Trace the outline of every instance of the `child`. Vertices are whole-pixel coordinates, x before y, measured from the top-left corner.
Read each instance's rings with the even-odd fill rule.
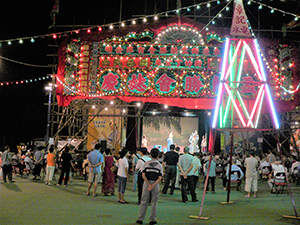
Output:
[[[136,222],[138,224],[143,224],[143,220],[144,220],[149,200],[150,200],[150,194],[151,196],[151,213],[150,220],[149,224],[155,224],[157,223],[156,218],[156,210],[159,194],[159,182],[161,181],[162,175],[162,165],[157,161],[159,153],[159,151],[157,148],[153,148],[150,153],[152,159],[149,161],[145,162],[142,168],[142,176],[144,180],[143,189],[140,207],[138,219]]]

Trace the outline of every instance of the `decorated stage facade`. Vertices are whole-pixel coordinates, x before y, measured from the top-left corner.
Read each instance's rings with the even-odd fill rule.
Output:
[[[224,51],[225,40],[229,33],[228,30],[211,26],[204,30],[205,25],[183,17],[179,19],[175,17],[160,21],[113,30],[101,31],[96,30],[75,32],[63,41],[59,50],[59,66],[56,78],[57,84],[56,93],[59,106],[67,106],[72,100],[98,98],[110,100],[117,98],[127,102],[137,101],[148,102],[153,102],[191,109],[213,109],[215,105]],[[279,40],[257,39],[263,56],[267,79],[277,112],[292,111],[298,104],[298,95],[294,93],[299,80],[299,73],[298,50],[291,44],[282,44]],[[258,79],[256,71],[251,62],[251,58],[246,56],[243,60],[242,81],[238,91],[248,104],[253,104],[259,93],[259,86],[254,84]],[[263,107],[261,112],[266,112],[267,108]]]

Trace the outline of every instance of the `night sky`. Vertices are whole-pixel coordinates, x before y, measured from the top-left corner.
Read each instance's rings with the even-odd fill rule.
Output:
[[[54,49],[47,45],[54,45],[54,39],[45,35],[55,32],[53,28],[49,29],[52,22],[50,15],[54,0],[39,1],[33,0],[15,0],[11,1],[2,1],[0,9],[0,56],[24,63],[36,65],[47,65],[53,63],[53,57],[47,55],[53,54]],[[0,86],[0,150],[6,145],[13,145],[17,144],[21,141],[26,142],[34,138],[43,138],[46,132],[47,118],[47,108],[44,104],[49,100],[44,88],[50,80],[22,84],[6,85]],[[120,11],[120,0],[101,1],[97,0],[60,0],[59,13],[56,18],[57,32],[79,29],[76,27],[62,27],[62,25],[101,25],[119,21]],[[44,77],[52,73],[52,69],[21,65],[0,58],[0,82],[19,81]],[[175,9],[177,0],[164,1],[160,0],[123,0],[122,16],[122,20],[132,19],[138,15],[149,14],[154,14],[156,5],[156,12],[163,12],[167,11],[167,2],[169,2],[169,10]],[[257,28],[259,23],[262,29],[281,29],[283,23],[291,22],[292,17],[281,13],[277,13],[271,14],[269,9],[263,9],[258,18],[258,5],[253,3],[249,5],[244,1],[247,15],[253,28]],[[275,1],[263,0],[263,4],[274,6],[285,11],[296,13],[298,1],[294,0],[286,1],[273,0]],[[31,44],[30,39],[25,39],[23,44],[13,40],[11,45],[6,44],[8,40],[19,38],[39,36],[40,35],[44,37],[35,38],[35,42]],[[206,1],[200,0],[182,0],[181,2],[183,7]],[[217,27],[223,24],[229,28],[231,21],[225,19],[216,23]],[[207,15],[207,9],[204,7],[196,13],[203,16]],[[216,3],[212,3],[211,14],[220,9],[216,5]],[[228,11],[224,16],[231,17],[233,11]],[[203,18],[198,20],[199,22],[206,23],[208,19]],[[273,35],[268,33],[264,35],[270,39]],[[63,35],[57,39],[58,43],[63,40]],[[272,34],[276,37],[282,37],[282,34]],[[294,40],[294,35],[288,36]],[[181,15],[188,15],[185,11]],[[226,0],[220,0],[221,4]],[[193,12],[188,13],[193,15]]]

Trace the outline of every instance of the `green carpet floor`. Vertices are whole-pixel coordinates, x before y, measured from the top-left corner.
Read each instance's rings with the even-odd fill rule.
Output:
[[[13,224],[55,224],[53,225],[65,224],[135,224],[138,214],[139,206],[136,204],[137,200],[137,192],[131,192],[132,182],[128,182],[125,199],[131,203],[127,205],[117,203],[117,196],[106,196],[100,195],[101,188],[98,188],[99,197],[85,196],[87,188],[87,182],[80,179],[73,178],[68,187],[47,186],[41,181],[34,181],[31,179],[23,179],[18,176],[14,176],[15,183],[0,184],[0,224],[6,225]],[[270,194],[266,181],[259,181],[259,187],[258,198],[245,199],[245,191],[240,191],[232,190],[230,194],[230,200],[235,202],[235,204],[224,205],[219,202],[226,202],[227,192],[222,189],[220,177],[217,179],[215,195],[209,192],[205,195],[205,199],[202,216],[210,218],[208,220],[190,219],[190,215],[198,216],[200,208],[203,191],[202,177],[197,192],[199,202],[194,203],[190,201],[186,204],[181,202],[180,190],[175,190],[174,195],[160,195],[158,206],[157,220],[159,224],[270,224],[274,225],[279,224],[300,224],[300,220],[282,218],[282,215],[290,215],[295,216],[294,210],[291,199],[287,192],[278,195]],[[295,186],[295,184],[291,184],[294,200],[296,207],[297,213],[300,214],[300,186]],[[150,208],[149,206],[144,224],[148,223]]]

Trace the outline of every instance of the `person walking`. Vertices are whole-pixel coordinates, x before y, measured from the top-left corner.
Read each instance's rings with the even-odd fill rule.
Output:
[[[189,154],[189,148],[187,145],[184,149],[184,154],[179,157],[179,164],[178,162],[179,169],[181,173],[181,192],[182,202],[186,203],[188,201],[187,194],[187,185],[190,189],[190,192],[192,197],[192,201],[195,202],[199,201],[198,200],[195,191],[193,179],[192,175],[193,161],[193,156]]]
[[[246,198],[250,198],[250,194],[252,190],[253,192],[253,196],[251,197],[255,198],[257,197],[256,195],[258,188],[258,161],[255,157],[255,155],[254,151],[250,151],[250,157],[247,157],[244,164],[246,168],[246,175],[245,186],[245,190],[247,193]]]
[[[98,142],[95,146],[93,151],[88,154],[88,161],[90,168],[88,180],[89,183],[88,184],[87,196],[91,195],[90,194],[90,190],[93,183],[94,183],[94,187],[93,194],[94,197],[98,195],[97,194],[96,192],[98,183],[100,180],[101,175],[100,170],[100,168],[104,161],[103,156],[100,152],[101,145]]]
[[[165,179],[164,186],[162,192],[162,194],[166,194],[171,182],[170,195],[173,195],[175,187],[176,178],[178,159],[179,161],[179,155],[176,151],[175,153],[175,146],[176,145],[172,144],[170,146],[170,151],[166,152],[165,155],[164,159],[163,166],[165,173]]]
[[[148,151],[147,148],[143,147],[140,150],[140,156],[141,156],[136,165],[136,167],[135,169],[138,173],[137,185],[138,189],[138,204],[142,203],[141,202],[141,198],[142,196],[143,186],[144,180],[142,176],[142,170],[144,163],[152,159],[147,155]]]
[[[157,223],[156,219],[157,213],[157,204],[159,196],[159,182],[161,181],[162,175],[162,166],[158,161],[159,150],[157,148],[153,148],[150,153],[151,158],[152,159],[146,162],[145,162],[142,168],[142,176],[144,180],[143,186],[143,190],[142,195],[140,207],[138,219],[136,222],[138,224],[143,224],[143,221],[145,217],[148,204],[151,195],[151,214],[149,220],[150,220],[149,224],[155,224]]]
[[[2,158],[2,167],[3,179],[3,183],[7,183],[6,178],[7,176],[10,183],[15,182],[12,179],[12,173],[13,169],[12,164],[12,155],[10,151],[10,147],[9,146],[5,146],[5,150],[2,155],[1,160]]]
[[[55,169],[55,154],[53,154],[54,150],[54,148],[52,144],[49,149],[49,153],[47,154],[47,158],[46,173],[45,184],[48,185],[53,185],[51,184]]]
[[[70,148],[69,146],[66,146],[65,149],[60,158],[61,170],[61,172],[59,180],[57,186],[59,186],[63,183],[62,182],[64,178],[64,186],[67,186],[69,179],[70,171],[72,164],[71,166],[72,156],[69,152]]]

